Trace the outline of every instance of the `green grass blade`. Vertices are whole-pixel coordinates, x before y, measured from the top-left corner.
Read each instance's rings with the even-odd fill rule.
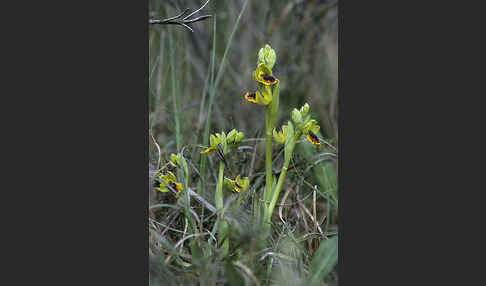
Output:
[[[181,192],[185,195],[183,196],[184,202],[184,213],[189,222],[190,229],[189,230],[190,233],[195,233],[197,232],[197,228],[193,218],[190,212],[190,208],[191,208],[189,199],[190,197],[188,192],[189,192],[188,188],[189,182],[189,174],[186,176],[183,165],[188,163],[184,163],[185,159],[183,154],[185,147],[184,147],[179,154],[180,156],[180,166],[178,172],[178,176],[183,186],[183,191]]]
[[[234,35],[238,26],[242,15],[245,10],[246,6],[247,6],[248,0],[246,0],[244,4],[243,5],[242,9],[239,14],[232,31],[229,38],[228,43],[225,49],[220,67],[217,74],[216,79],[214,86],[217,87],[222,76],[224,68],[224,66],[227,54],[231,45]]]
[[[222,60],[215,81],[214,76],[214,64],[216,45],[216,16],[213,20],[214,30],[213,35],[213,53],[211,61],[211,75],[210,96],[208,108],[204,133],[203,138],[203,145],[208,145],[209,138],[209,134],[211,121],[210,121],[216,88],[220,81],[222,76],[225,64],[227,54],[232,43],[234,35],[239,25],[240,20],[242,15],[245,10],[248,0],[246,0],[239,14],[232,31],[224,52]],[[201,193],[204,183],[205,167],[206,161],[206,157],[201,157],[200,170],[202,181],[197,190]]]
[[[337,183],[336,168],[335,163],[328,161],[322,161],[312,168],[315,178],[318,183],[320,191],[324,192],[330,195],[333,201],[333,205],[338,205]],[[311,146],[311,144],[300,144],[299,150],[304,156],[308,158],[315,154],[315,147]]]
[[[169,41],[170,64],[171,72],[171,81],[172,93],[173,109],[175,120],[176,141],[177,151],[180,151],[181,145],[181,140],[180,125],[179,116],[180,116],[178,108],[176,92],[177,90],[176,80],[175,78],[176,70],[174,60],[175,56],[174,41],[175,41],[172,35],[172,30],[169,29],[168,35]]]
[[[166,81],[167,83],[167,77],[169,69],[168,68],[164,69],[163,63],[165,63],[165,53],[164,55],[165,42],[164,33],[161,33],[160,40],[160,54],[158,58],[155,60],[160,60],[161,63],[160,70],[162,74],[161,77],[161,86],[156,95],[155,98],[153,105],[153,116],[151,119],[150,127],[150,131],[152,132],[154,123],[155,123],[158,118],[159,114],[159,106],[165,84]],[[155,68],[156,64],[154,67]],[[150,77],[149,80],[150,82]]]
[[[210,118],[213,100],[214,100],[214,67],[216,44],[216,16],[213,20],[213,43],[211,60],[210,67],[210,76],[211,80],[210,85],[210,95],[208,111],[206,117],[206,121],[202,144],[205,146],[209,146],[209,138]],[[200,161],[200,179],[197,191],[202,195],[205,184],[205,175],[206,161],[207,159],[205,155],[202,155]]]
[[[208,70],[208,73],[205,80],[203,90],[202,97],[200,105],[199,115],[198,120],[199,118],[198,130],[197,134],[198,134],[202,126],[203,120],[203,112],[206,100],[206,96],[209,84],[209,81],[211,73],[211,65]]]
[[[319,285],[326,275],[330,273],[338,261],[338,235],[331,238],[322,242],[319,248],[314,255],[311,263],[310,270],[310,276],[307,285]]]

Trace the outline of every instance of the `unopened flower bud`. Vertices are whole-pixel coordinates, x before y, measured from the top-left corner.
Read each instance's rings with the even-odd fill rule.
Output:
[[[264,64],[270,69],[272,69],[276,61],[276,54],[274,50],[274,49],[271,48],[270,45],[266,44],[264,48],[261,48],[258,54],[258,59],[257,64],[263,63]]]

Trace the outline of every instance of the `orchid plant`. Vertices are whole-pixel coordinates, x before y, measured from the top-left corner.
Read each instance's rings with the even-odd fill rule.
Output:
[[[227,134],[223,132],[210,135],[210,146],[206,147],[200,154],[210,154],[216,152],[220,160],[218,178],[215,196],[215,207],[219,214],[218,219],[219,226],[218,237],[218,244],[220,244],[222,248],[222,256],[225,256],[229,250],[229,240],[227,239],[228,233],[228,223],[223,217],[223,212],[222,214],[224,200],[223,195],[223,183],[229,184],[233,190],[239,193],[240,192],[247,189],[249,184],[249,180],[248,177],[241,178],[239,174],[234,180],[228,178],[224,178],[224,170],[228,163],[225,157],[229,150],[229,148],[237,147],[241,142],[245,134],[234,129]]]
[[[263,211],[263,221],[268,229],[270,224],[270,220],[284,180],[286,175],[287,169],[296,143],[302,134],[305,134],[310,143],[320,147],[320,141],[316,134],[320,128],[315,120],[310,119],[310,115],[308,115],[309,107],[307,103],[299,110],[295,109],[292,112],[292,118],[294,124],[290,121],[278,131],[274,127],[278,112],[280,82],[271,71],[274,66],[276,61],[276,52],[267,44],[258,53],[257,67],[253,73],[253,78],[257,83],[257,90],[253,92],[245,92],[244,98],[250,102],[265,106],[265,119],[266,149],[265,168],[266,182],[263,197],[264,204]],[[276,185],[272,175],[272,135],[277,143],[281,144],[285,143],[284,164]]]

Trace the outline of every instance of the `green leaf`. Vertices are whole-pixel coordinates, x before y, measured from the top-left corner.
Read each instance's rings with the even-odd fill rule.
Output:
[[[150,233],[155,236],[156,240],[158,240],[162,245],[167,250],[173,255],[177,257],[179,256],[179,254],[177,250],[168,242],[166,238],[155,231],[151,229],[149,229]]]
[[[331,161],[322,161],[313,167],[312,170],[319,186],[319,191],[323,193],[330,195],[335,205],[338,204],[338,195],[337,180],[336,169],[337,167],[335,163]],[[307,142],[304,144],[299,144],[299,150],[305,157],[309,158],[315,154],[315,147],[311,144],[307,144]],[[326,152],[327,149],[321,147],[321,152]],[[318,137],[322,134],[317,133]]]
[[[225,272],[228,282],[230,286],[241,286],[245,285],[244,281],[241,275],[236,268],[231,262],[232,261],[227,261],[229,262],[225,263]]]
[[[311,263],[309,280],[307,285],[319,285],[322,281],[325,276],[330,273],[338,261],[338,236],[334,236],[334,237],[322,242],[319,248],[314,255]]]
[[[203,251],[199,245],[198,244],[198,240],[195,239],[190,242],[191,254],[193,260],[198,260],[202,258],[204,256]]]

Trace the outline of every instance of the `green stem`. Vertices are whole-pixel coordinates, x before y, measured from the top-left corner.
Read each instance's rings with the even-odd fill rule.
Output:
[[[265,107],[265,116],[266,138],[266,160],[265,162],[266,182],[263,199],[264,199],[263,209],[262,213],[263,222],[267,222],[265,219],[267,213],[269,209],[269,202],[272,195],[273,180],[272,171],[272,138],[274,126],[275,122],[277,118],[279,102],[279,84],[278,82],[272,90],[272,102]]]
[[[270,223],[270,219],[273,213],[273,211],[275,207],[283,182],[285,178],[289,163],[285,162],[285,164],[282,168],[273,196],[271,199],[268,210],[267,215],[266,222]]]
[[[286,154],[284,164],[282,168],[278,179],[277,184],[273,192],[267,208],[265,209],[264,222],[264,226],[268,233],[269,232],[270,226],[270,221],[281,189],[285,178],[295,145],[297,139],[295,138],[301,137],[299,133],[298,136],[294,137],[289,143],[290,145],[288,150],[288,154]]]
[[[240,193],[239,195],[238,193],[238,198],[235,204],[235,206],[237,209],[240,205],[245,195],[246,197],[246,194],[244,194]]]
[[[273,129],[271,125],[271,110],[269,105],[265,109],[265,114],[266,136],[266,158],[265,162],[266,178],[266,183],[264,193],[264,197],[265,205],[268,206],[268,202],[270,195],[272,187],[272,131]]]
[[[219,226],[218,231],[218,242],[222,247],[223,251],[222,253],[222,257],[226,256],[229,250],[229,243],[228,239],[224,239],[227,235],[228,227],[227,222],[223,219],[222,215],[223,205],[223,194],[222,192],[224,176],[224,167],[225,169],[224,163],[220,160],[218,179],[217,186],[215,194],[215,201],[216,209],[218,213]]]
[[[219,167],[219,172],[217,186],[215,196],[215,203],[217,211],[221,210],[223,207],[223,197],[222,190],[223,182],[224,168],[224,164],[221,160]]]

